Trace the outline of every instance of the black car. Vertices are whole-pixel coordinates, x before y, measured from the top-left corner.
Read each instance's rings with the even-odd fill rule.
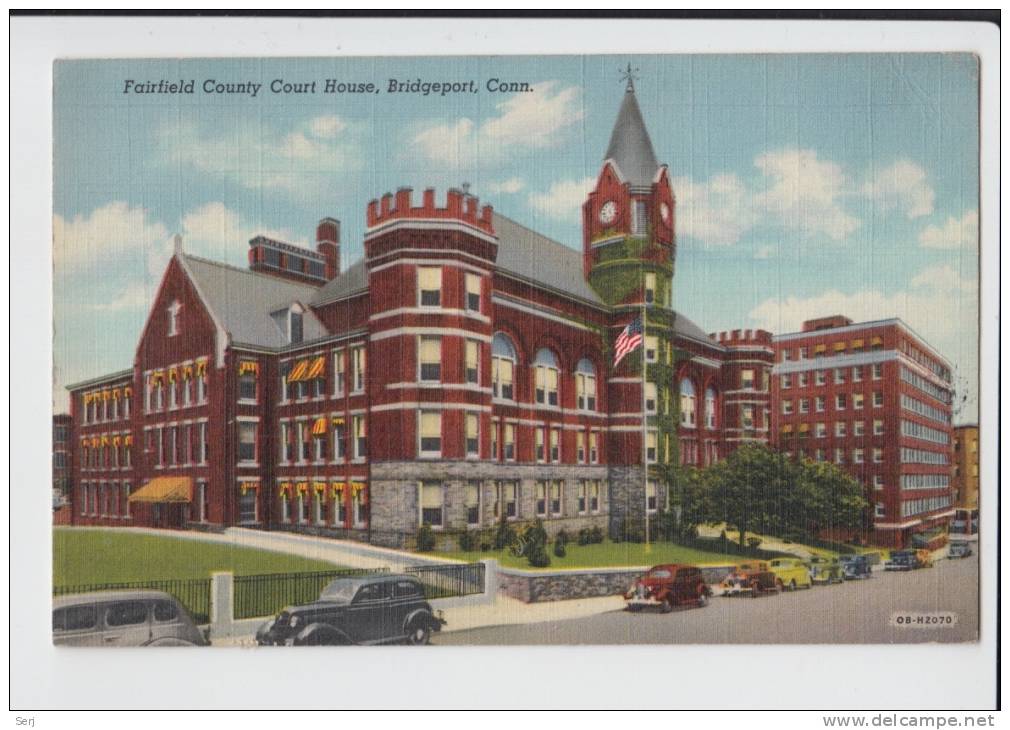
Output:
[[[266,623],[257,631],[256,640],[259,645],[282,645],[293,646],[375,644],[404,642],[417,645],[428,644],[432,631],[439,631],[445,621],[435,614],[425,598],[423,586],[416,577],[407,575],[378,575],[352,578],[338,578],[325,587],[318,600],[308,604],[284,608],[277,617]]]
[[[890,560],[886,561],[884,567],[885,571],[910,571],[919,567],[918,560],[914,551],[905,550],[899,551],[892,551]]]
[[[843,555],[839,558],[843,571],[844,580],[863,579],[867,579],[872,576],[871,567],[869,559],[866,555]]]

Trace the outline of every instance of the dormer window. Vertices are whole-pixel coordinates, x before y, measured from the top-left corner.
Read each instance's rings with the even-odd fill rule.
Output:
[[[290,313],[289,328],[289,339],[291,343],[299,343],[303,341],[303,314],[299,311],[293,309]]]
[[[179,334],[179,314],[182,306],[176,299],[167,307],[168,325],[168,331],[167,336],[175,336]]]

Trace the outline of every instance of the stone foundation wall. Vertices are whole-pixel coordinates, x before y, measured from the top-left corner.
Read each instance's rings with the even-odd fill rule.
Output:
[[[499,591],[515,599],[529,603],[621,595],[649,569],[645,567],[607,568],[550,572],[546,571],[528,571],[512,569],[499,569],[498,576]],[[729,566],[701,567],[704,580],[708,583],[718,583],[729,573]]]

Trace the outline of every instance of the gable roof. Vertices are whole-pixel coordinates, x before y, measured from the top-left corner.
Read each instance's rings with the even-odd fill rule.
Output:
[[[274,348],[290,345],[287,337],[270,314],[298,302],[306,308],[303,320],[304,342],[325,337],[329,332],[308,306],[319,291],[317,287],[239,268],[187,254],[179,254],[186,270],[193,280],[207,308],[228,334],[232,343]]]
[[[625,180],[633,186],[650,186],[655,178],[659,165],[633,89],[630,85],[623,98],[611,136],[605,158],[614,161]]]
[[[367,272],[364,259],[359,259],[347,269],[329,281],[315,293],[314,297],[310,301],[313,306],[319,306],[340,299],[357,292],[366,290],[368,286]]]

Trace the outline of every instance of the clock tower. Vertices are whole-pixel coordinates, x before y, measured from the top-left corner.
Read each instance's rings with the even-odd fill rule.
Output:
[[[616,305],[648,303],[669,308],[675,251],[674,225],[675,203],[666,166],[658,162],[637,101],[630,67],[625,74],[627,85],[596,184],[583,206],[584,248],[584,272],[590,284],[608,304]]]

